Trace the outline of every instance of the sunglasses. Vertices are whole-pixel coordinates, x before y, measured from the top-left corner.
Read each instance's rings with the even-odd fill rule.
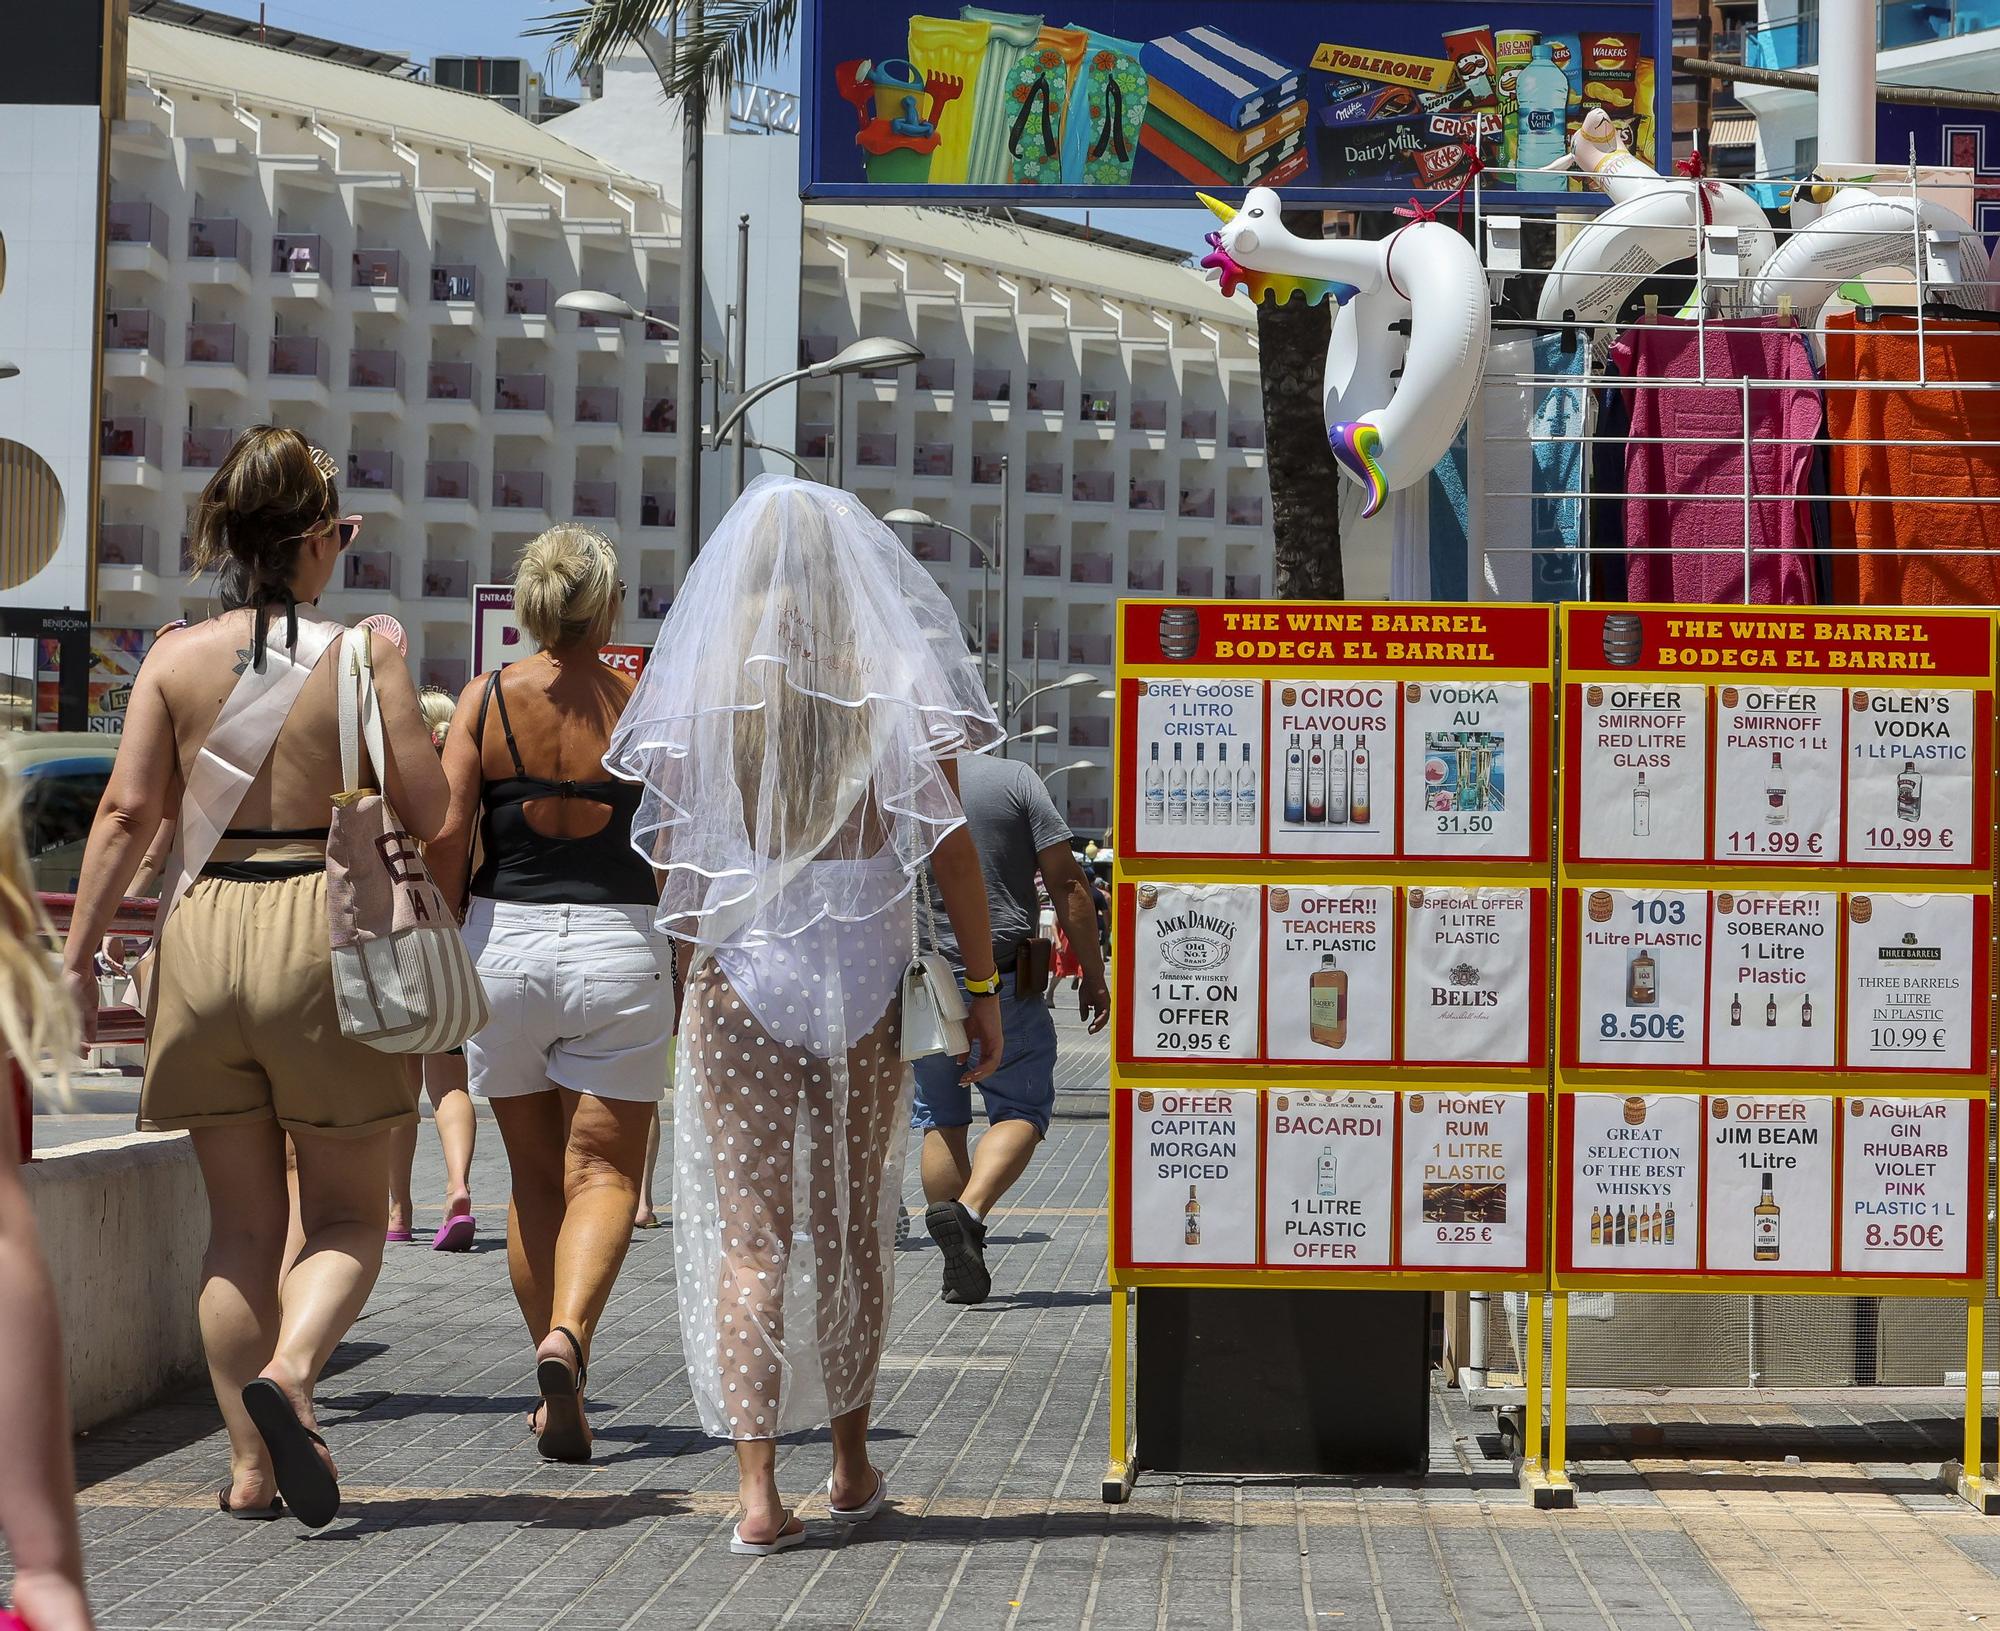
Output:
[[[338,549],[343,551],[353,544],[361,530],[363,519],[360,515],[349,515],[340,518],[334,523],[337,532]]]

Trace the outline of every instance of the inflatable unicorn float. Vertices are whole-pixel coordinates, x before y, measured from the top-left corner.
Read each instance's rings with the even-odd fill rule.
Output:
[[[1363,490],[1363,516],[1376,514],[1389,492],[1420,482],[1450,447],[1466,417],[1482,374],[1490,333],[1486,277],[1476,252],[1464,236],[1426,211],[1380,241],[1302,239],[1283,227],[1280,196],[1268,188],[1252,188],[1238,209],[1203,194],[1200,199],[1222,222],[1201,265],[1216,272],[1225,296],[1242,287],[1256,302],[1302,297],[1314,305],[1330,297],[1338,304],[1325,364],[1323,410],[1331,451],[1342,469]]]

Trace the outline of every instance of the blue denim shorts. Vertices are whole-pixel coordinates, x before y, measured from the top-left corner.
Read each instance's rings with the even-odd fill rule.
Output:
[[[1039,998],[1019,999],[1014,995],[1014,975],[1004,972],[999,994],[1003,1034],[1002,1062],[993,1074],[976,1085],[983,1096],[988,1123],[1016,1120],[1031,1122],[1040,1133],[1046,1133],[1053,1107],[1057,1036],[1053,1015]],[[969,1126],[972,1120],[971,1089],[959,1083],[966,1067],[947,1055],[934,1055],[916,1062],[912,1125],[918,1131]]]

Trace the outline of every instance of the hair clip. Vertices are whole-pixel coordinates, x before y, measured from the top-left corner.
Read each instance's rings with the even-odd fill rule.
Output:
[[[338,478],[338,467],[330,455],[320,448],[309,443],[307,445],[309,457],[315,469],[329,486]]]

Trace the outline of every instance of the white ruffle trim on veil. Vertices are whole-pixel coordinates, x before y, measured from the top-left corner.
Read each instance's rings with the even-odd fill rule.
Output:
[[[890,530],[849,493],[787,476],[755,479],[723,518],[690,570],[604,758],[609,769],[645,789],[633,825],[633,847],[663,874],[658,928],[702,945],[747,947],[793,937],[823,919],[852,923],[877,915],[905,895],[936,846],[964,817],[939,762],[998,746],[1003,735],[949,600]],[[900,866],[818,865],[888,858]]]

